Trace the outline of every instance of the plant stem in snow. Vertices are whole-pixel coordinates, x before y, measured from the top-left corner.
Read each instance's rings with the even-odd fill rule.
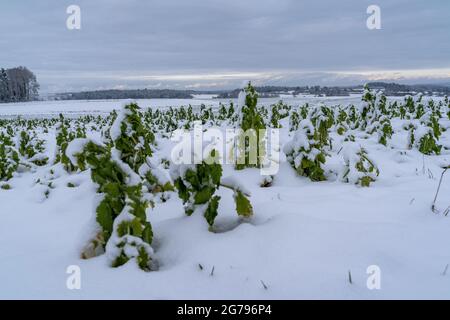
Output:
[[[431,208],[434,213],[438,213],[438,212],[435,207],[435,205],[440,189],[443,178],[443,177],[445,173],[450,167],[450,166],[449,166],[445,168],[441,175],[437,190],[434,198],[433,203]]]
[[[447,264],[442,274],[444,276],[445,276],[448,270],[449,264]]]
[[[230,186],[221,182],[219,185],[222,187],[235,191],[239,190],[236,187]],[[248,193],[241,190],[240,190],[245,196],[250,197],[250,193],[249,195]]]
[[[261,284],[262,284],[264,289],[267,290],[268,288],[266,284],[261,280],[260,279]]]

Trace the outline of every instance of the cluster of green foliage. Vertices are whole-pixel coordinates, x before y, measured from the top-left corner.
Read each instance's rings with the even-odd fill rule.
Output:
[[[115,148],[120,151],[120,159],[127,164],[137,173],[141,165],[145,163],[147,158],[152,156],[152,151],[151,146],[155,141],[154,133],[145,126],[142,120],[143,116],[140,112],[139,106],[135,103],[132,103],[125,106],[122,111],[123,117],[114,123],[112,128],[116,131],[110,133]]]
[[[135,172],[139,174],[144,181],[144,184],[154,193],[169,191],[173,190],[172,184],[168,181],[159,181],[158,176],[155,172],[160,169],[152,162],[153,150],[156,143],[154,134],[149,125],[145,125],[145,117],[142,113],[140,108],[136,103],[132,103],[125,106],[118,121],[114,123],[112,127],[114,132],[109,134],[112,140],[112,144],[117,151],[118,149],[120,159],[130,167]]]
[[[289,113],[291,109],[291,107],[281,101],[280,100],[277,104],[273,104],[271,107],[270,122],[270,126],[273,128],[282,128],[282,125],[280,124],[280,120],[289,117]]]
[[[417,147],[420,152],[426,155],[434,154],[439,155],[442,149],[442,146],[438,144],[440,134],[440,129],[436,131],[432,129],[434,128],[425,126],[417,121],[412,121],[414,122],[409,122],[404,125],[404,128],[409,131],[408,134],[408,142],[409,148]]]
[[[432,130],[429,130],[426,134],[421,137],[418,142],[419,147],[418,150],[422,153],[426,155],[436,154],[439,155],[441,151],[442,147],[442,146],[437,144],[435,137],[432,132]]]
[[[39,166],[43,166],[47,164],[48,160],[48,156],[44,155],[45,149],[45,142],[43,139],[39,139],[33,130],[31,135],[26,131],[24,130],[20,132],[19,146],[18,150],[21,156],[28,160],[34,164]]]
[[[289,131],[296,131],[298,128],[299,124],[301,120],[299,113],[297,111],[293,110],[290,115],[289,122]]]
[[[153,235],[151,226],[146,217],[146,212],[149,202],[143,198],[142,183],[134,183],[130,173],[125,171],[119,160],[112,160],[111,150],[106,146],[98,144],[92,141],[88,141],[81,152],[74,154],[77,160],[74,165],[83,170],[90,168],[92,181],[98,185],[98,192],[102,194],[103,198],[96,209],[96,220],[101,228],[101,233],[95,240],[94,246],[101,245],[110,259],[113,267],[117,267],[124,264],[131,259],[135,258],[140,268],[147,271],[151,268],[151,244]]]
[[[389,118],[383,115],[370,126],[367,131],[370,134],[374,134],[375,132],[378,136],[378,143],[383,144],[381,145],[387,146],[389,139],[391,139],[393,134],[393,130],[391,122]]]
[[[226,105],[220,102],[219,104],[218,115],[216,118],[217,120],[222,121],[227,120],[231,120],[233,123],[235,119],[235,117],[234,119],[235,111],[233,102],[230,102],[229,106],[227,109]]]
[[[260,167],[262,160],[265,156],[264,139],[266,126],[261,111],[257,107],[258,95],[254,87],[249,82],[247,86],[241,94],[245,94],[245,100],[244,105],[241,106],[240,114],[241,120],[240,127],[242,131],[241,135],[238,139],[236,154],[238,160],[235,168],[239,170],[249,167]]]
[[[152,156],[152,150],[151,146],[154,142],[154,134],[143,122],[143,117],[137,105],[133,103],[125,106],[120,114],[114,116],[114,121],[108,135],[112,141],[104,145],[88,140],[84,145],[84,149],[73,156],[78,160],[71,165],[82,170],[90,168],[92,181],[98,185],[98,192],[102,194],[103,198],[96,210],[96,219],[101,229],[101,234],[94,239],[90,247],[102,246],[110,260],[113,267],[121,266],[131,259],[135,259],[140,268],[146,271],[151,271],[152,261],[151,257],[153,253],[151,246],[153,235],[151,224],[147,220],[146,209],[153,204],[145,194],[149,191],[144,184],[144,180],[138,173],[142,166],[146,166],[148,158]],[[148,171],[144,178],[150,178]],[[95,247],[92,251],[98,251]],[[81,143],[80,140],[74,142]]]
[[[349,128],[356,131],[361,130],[371,135],[377,132],[378,138],[378,143],[388,146],[390,140],[395,133],[392,125],[392,121],[403,121],[403,129],[408,131],[408,143],[411,149],[416,146],[417,150],[425,154],[437,154],[441,151],[442,147],[439,143],[440,136],[445,129],[442,125],[441,121],[444,117],[446,105],[446,100],[437,102],[430,99],[427,104],[423,100],[423,96],[420,94],[415,97],[406,96],[403,102],[395,101],[388,103],[385,95],[381,93],[375,93],[366,87],[363,99],[366,104],[361,112],[352,106],[350,109],[340,108],[340,114],[336,125],[341,134],[346,131],[344,127]],[[345,121],[345,126],[341,123]]]
[[[222,170],[222,166],[215,161],[217,151],[213,150],[210,155],[210,158],[204,160],[202,163],[194,165],[182,165],[172,171],[172,174],[179,197],[183,201],[186,215],[191,216],[195,211],[200,211],[204,216],[208,224],[212,228],[216,217],[218,213],[218,208],[221,197],[215,194],[221,185]],[[236,211],[239,216],[249,218],[253,213],[253,209],[250,202],[241,189],[228,186],[234,190],[234,198],[236,206]]]
[[[329,129],[333,126],[334,122],[334,114],[331,108],[324,106],[320,106],[319,108],[315,108],[311,113],[310,117],[311,121],[314,126],[314,138],[322,148],[329,144]]]
[[[447,109],[446,115],[447,113],[447,117],[450,121],[450,101],[448,97],[446,96],[445,95],[444,102],[445,105]]]
[[[389,102],[383,92],[374,92],[366,86],[362,97],[363,102],[359,108],[353,105],[332,108],[321,105],[313,106],[306,104],[290,111],[289,126],[293,136],[292,140],[286,147],[285,152],[290,163],[300,175],[309,177],[312,181],[321,181],[327,179],[323,168],[328,154],[342,149],[342,143],[353,142],[362,139],[377,137],[377,143],[391,147],[390,141],[395,133],[392,121],[402,121],[404,130],[409,131],[408,143],[411,148],[415,147],[420,152],[428,155],[440,153],[443,147],[439,142],[442,133],[445,129],[442,125],[443,118],[448,102],[442,101],[436,102],[432,100],[425,103],[420,94],[415,98],[408,96],[401,102],[397,101]],[[376,179],[378,169],[368,164],[366,170],[370,173],[370,177],[364,177],[358,182],[366,186]],[[355,162],[356,172],[359,167],[364,173],[364,166],[356,165],[356,163],[369,163],[366,152],[362,149],[357,155],[361,160]],[[335,150],[333,143],[337,146]]]
[[[55,163],[61,163],[67,171],[71,172],[76,170],[76,167],[71,162],[69,158],[67,157],[66,152],[67,147],[70,142],[77,138],[85,138],[86,134],[85,130],[80,127],[76,131],[71,129],[69,121],[66,120],[62,114],[59,115],[60,122],[57,128],[56,141],[56,152]]]
[[[184,175],[174,175],[174,182],[180,198],[183,202],[186,215],[190,216],[200,205],[203,209],[205,218],[210,226],[212,226],[218,213],[217,211],[220,197],[216,195],[214,195],[219,187],[222,174],[222,166],[217,163],[209,163],[203,162],[185,170]],[[215,157],[215,152],[213,149],[211,156]]]
[[[366,151],[362,148],[348,148],[348,149],[344,157],[345,161],[346,169],[342,177],[342,181],[358,184],[364,187],[369,187],[370,183],[374,182],[379,174],[379,170],[373,161],[369,157]]]
[[[16,172],[20,161],[18,152],[14,146],[13,142],[9,135],[0,132],[0,180],[8,180],[12,178],[14,173]]]
[[[299,125],[299,128],[296,132],[291,142],[286,145],[284,151],[289,162],[299,175],[307,177],[314,181],[321,181],[326,180],[325,173],[323,166],[326,160],[326,154],[324,151],[324,146],[323,141],[320,140],[321,134],[317,132],[310,120],[302,120]]]

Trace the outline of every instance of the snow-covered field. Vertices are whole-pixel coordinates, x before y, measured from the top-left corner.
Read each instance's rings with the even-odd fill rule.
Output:
[[[98,115],[96,114],[105,115],[115,109],[119,109],[126,100],[69,100],[67,101],[41,101],[18,103],[8,103],[0,104],[0,118],[8,118],[20,116],[25,118],[30,117],[57,117],[61,112],[68,117],[73,117],[84,114]],[[134,100],[143,108],[165,108],[169,106],[176,107],[192,105],[194,107],[198,107],[202,104],[214,107],[218,106],[220,102],[227,103],[231,100],[212,99],[212,95],[199,95],[191,99],[140,99]],[[328,104],[353,103],[360,101],[360,95],[347,97],[315,97],[309,96],[287,97],[283,97],[283,101],[289,104],[302,104],[306,102],[312,102],[316,103],[325,102]],[[260,100],[261,104],[269,105],[278,102],[280,98],[265,98]]]
[[[402,123],[393,121],[394,134],[387,147],[378,143],[375,136],[360,139],[381,173],[368,188],[342,182],[337,178],[319,182],[298,175],[281,152],[280,168],[271,187],[260,188],[261,172],[254,167],[237,172],[231,165],[223,165],[223,176],[233,177],[250,191],[254,214],[249,220],[240,219],[234,211],[234,202],[225,200],[232,197],[232,190],[219,189],[218,194],[222,197],[213,232],[208,231],[208,225],[201,215],[186,216],[181,201],[175,192],[169,192],[170,198],[167,202],[157,202],[154,208],[146,210],[154,235],[152,246],[159,266],[157,271],[144,272],[132,261],[118,268],[111,268],[106,256],[102,255],[86,260],[80,259],[80,252],[88,240],[98,199],[97,186],[91,180],[89,171],[67,173],[60,164],[43,166],[17,173],[8,182],[10,190],[0,190],[0,299],[24,298],[103,299],[109,298],[140,299],[362,299],[425,298],[450,299],[450,270],[444,272],[450,261],[450,217],[442,213],[450,204],[450,173],[444,177],[436,204],[440,214],[432,213],[431,207],[443,168],[450,164],[450,130],[443,132],[439,142],[444,146],[440,155],[424,155],[416,149],[407,148],[407,132],[402,132]],[[0,105],[0,118],[12,118],[18,115],[28,118],[56,117],[60,112],[69,117],[85,114],[104,115],[121,106],[121,101],[74,101],[44,102]],[[192,100],[153,100],[137,101],[141,107],[161,108],[191,104],[198,107],[202,103],[218,107],[218,100],[196,99]],[[306,102],[314,104],[324,101],[327,105],[360,103],[360,96],[348,98],[288,98],[283,101],[295,107]],[[66,283],[68,277],[67,268],[72,265],[79,266],[81,271],[81,290],[68,290]],[[374,265],[380,268],[380,289],[370,290],[367,286],[367,268]],[[332,169],[339,166],[340,146],[345,142],[337,135],[332,135],[334,152],[326,166]],[[175,143],[157,135],[158,146],[156,156],[168,159]],[[41,135],[47,139],[46,149],[52,163],[56,146],[54,128]],[[287,118],[281,120],[281,145],[285,145],[293,136]],[[442,118],[442,128],[450,128],[450,119]],[[259,103],[269,105],[278,99],[262,99]],[[87,133],[98,138],[98,131]],[[77,187],[68,188],[69,183]]]

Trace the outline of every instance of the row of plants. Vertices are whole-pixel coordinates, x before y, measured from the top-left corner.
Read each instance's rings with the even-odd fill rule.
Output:
[[[250,82],[240,94],[237,104],[222,104],[216,109],[203,105],[198,108],[192,106],[162,109],[140,109],[137,104],[131,103],[105,116],[86,115],[69,119],[61,115],[57,118],[27,119],[20,118],[0,120],[0,180],[6,181],[22,170],[34,170],[40,167],[50,168],[51,177],[55,166],[62,167],[69,176],[88,170],[101,198],[94,212],[98,229],[94,238],[89,240],[81,255],[84,259],[106,253],[112,267],[118,267],[133,259],[142,270],[149,271],[156,268],[153,247],[153,231],[148,214],[158,209],[159,201],[166,201],[171,193],[177,194],[183,204],[186,215],[202,215],[212,232],[221,201],[233,201],[236,213],[243,220],[251,218],[254,212],[249,193],[239,185],[223,178],[220,150],[211,150],[207,158],[196,164],[175,164],[156,156],[159,140],[168,139],[175,129],[191,130],[198,121],[208,128],[213,126],[239,128],[241,133],[236,140],[234,155],[242,161],[235,164],[235,169],[260,168],[268,152],[264,137],[268,130],[285,128],[289,133],[289,140],[283,150],[288,161],[298,175],[306,177],[315,182],[338,178],[343,182],[368,187],[381,175],[377,164],[364,146],[375,142],[387,150],[398,148],[392,141],[394,134],[405,138],[405,149],[417,150],[425,155],[438,155],[449,148],[445,133],[450,125],[450,105],[447,98],[441,101],[424,100],[422,96],[405,97],[404,101],[390,101],[381,93],[365,88],[361,105],[333,106],[305,104],[295,107],[280,102],[267,107],[258,104],[258,95]],[[218,194],[222,188],[231,189],[232,197],[223,200]],[[339,159],[341,166],[338,170],[327,165],[331,159]],[[274,177],[265,177],[262,186],[270,186]],[[36,181],[52,188],[52,181]],[[51,156],[49,149],[55,150]]]

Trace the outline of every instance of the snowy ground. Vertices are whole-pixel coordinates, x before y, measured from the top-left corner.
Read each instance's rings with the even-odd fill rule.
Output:
[[[24,117],[56,117],[61,113],[68,117],[83,114],[91,114],[95,115],[100,114],[107,114],[111,111],[119,108],[126,100],[71,100],[67,101],[45,101],[18,103],[12,103],[0,104],[0,118],[11,118],[19,116]],[[132,100],[137,102],[141,108],[163,108],[169,106],[175,107],[191,105],[194,107],[198,107],[202,104],[209,106],[217,107],[220,102],[227,104],[230,100],[212,99],[212,95],[199,95],[191,99],[144,99]],[[325,102],[328,104],[338,104],[357,103],[361,99],[360,94],[348,97],[313,97],[309,96],[287,97],[282,97],[283,101],[289,104],[298,105],[308,102],[318,103]],[[261,103],[267,105],[278,102],[281,98],[268,98],[264,99],[260,99]]]
[[[443,276],[444,269],[450,262],[450,218],[432,213],[430,209],[442,170],[439,166],[450,163],[450,154],[425,158],[415,150],[405,156],[379,145],[372,148],[372,155],[380,169],[380,178],[368,189],[337,181],[312,183],[309,179],[297,176],[289,164],[283,160],[272,188],[259,188],[260,170],[247,169],[238,173],[226,166],[224,175],[239,175],[239,179],[250,191],[255,214],[250,222],[242,222],[235,215],[232,202],[221,201],[216,233],[209,232],[203,216],[186,217],[175,193],[168,202],[158,204],[149,214],[155,236],[154,245],[160,270],[147,273],[142,271],[132,262],[118,269],[110,268],[104,255],[86,261],[80,259],[80,249],[85,243],[97,195],[95,185],[90,181],[89,172],[69,176],[59,167],[51,174],[48,167],[32,172],[23,173],[9,181],[12,190],[0,190],[0,298],[39,298],[88,299],[92,298],[159,299],[299,299],[322,298],[357,299],[425,298],[450,299],[450,270]],[[121,105],[115,101],[66,101],[0,106],[0,114],[7,117],[17,114],[36,116],[63,113],[107,112]],[[381,290],[368,290],[366,268],[376,264],[381,270]],[[81,290],[67,290],[68,265],[78,265],[81,269]],[[436,206],[444,210],[450,203],[450,176],[446,176]],[[47,200],[41,185],[35,183],[36,179],[54,176],[54,187]],[[169,153],[172,146],[168,143],[159,150],[163,154]],[[168,101],[151,101],[151,105],[164,106]],[[223,198],[231,197],[231,190],[220,191]],[[186,101],[171,101],[171,105],[186,104]],[[68,181],[74,183],[78,188],[67,188]],[[204,100],[186,100],[195,105]],[[350,271],[353,284],[348,281]]]

